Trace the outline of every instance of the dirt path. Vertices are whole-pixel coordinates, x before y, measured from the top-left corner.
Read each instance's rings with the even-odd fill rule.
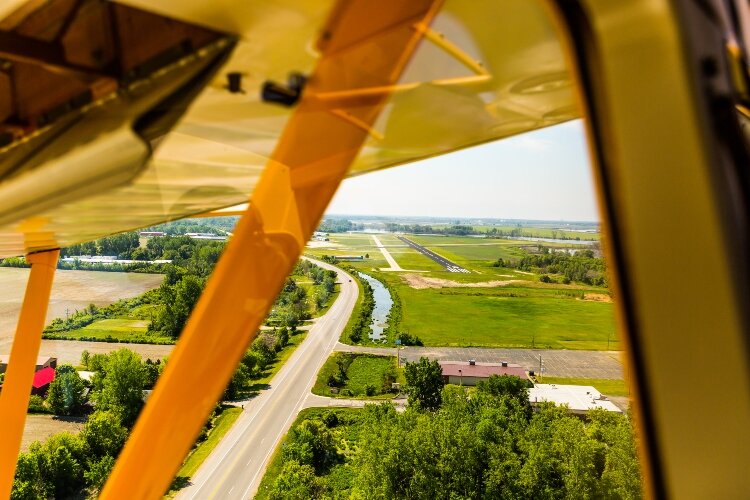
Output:
[[[438,288],[486,288],[503,286],[519,282],[529,283],[525,280],[495,280],[483,282],[474,282],[464,283],[441,278],[437,278],[413,274],[405,274],[400,276],[410,287],[415,289]]]
[[[68,432],[77,433],[81,431],[87,417],[61,417],[50,415],[27,415],[24,430],[21,447],[21,451],[27,451],[30,445],[35,441],[44,441],[54,434],[66,431]]]

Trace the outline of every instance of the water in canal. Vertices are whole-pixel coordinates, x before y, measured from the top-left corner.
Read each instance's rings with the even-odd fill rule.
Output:
[[[373,340],[383,340],[383,332],[387,325],[387,318],[393,304],[392,298],[387,288],[378,280],[364,273],[358,272],[359,276],[366,280],[373,289],[374,307],[372,315],[371,331],[368,337]]]

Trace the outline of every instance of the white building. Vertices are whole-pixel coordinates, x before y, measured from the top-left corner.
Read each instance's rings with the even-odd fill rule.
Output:
[[[571,413],[584,414],[590,410],[598,408],[613,412],[622,413],[620,409],[592,386],[567,385],[551,384],[536,384],[533,388],[529,389],[529,398],[532,405],[546,401],[555,403],[557,405],[567,405]]]

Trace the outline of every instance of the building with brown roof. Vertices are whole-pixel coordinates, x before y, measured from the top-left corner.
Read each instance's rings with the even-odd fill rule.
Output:
[[[468,386],[474,386],[480,381],[486,380],[493,375],[505,375],[516,376],[522,379],[526,379],[527,375],[526,370],[519,365],[504,362],[498,363],[477,363],[473,361],[463,362],[440,362],[444,382],[452,384]]]

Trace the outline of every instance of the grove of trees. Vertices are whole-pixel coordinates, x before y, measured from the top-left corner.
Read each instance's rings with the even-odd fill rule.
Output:
[[[410,406],[401,414],[391,404],[369,405],[362,410],[314,410],[293,427],[282,447],[278,475],[265,479],[257,498],[284,499],[329,498],[497,499],[575,499],[598,498],[634,499],[642,497],[641,482],[632,421],[628,416],[597,410],[582,418],[569,414],[565,408],[543,403],[531,412],[525,390],[517,381],[492,381],[472,392],[456,386],[448,386],[442,391],[440,407],[429,409]]]
[[[561,274],[563,283],[580,282],[588,285],[607,286],[607,277],[605,260],[595,256],[594,252],[589,249],[578,250],[572,255],[566,252],[550,250],[550,248],[539,245],[539,253],[526,252],[518,261],[505,260],[501,258],[494,262],[493,266],[500,267],[516,268],[525,271],[533,271],[544,275],[551,274]],[[552,282],[551,278],[547,276],[544,282]]]
[[[163,364],[143,363],[138,355],[125,348],[106,355],[85,356],[89,369],[96,372],[90,384],[90,399],[94,403],[93,410],[79,435],[65,432],[54,435],[43,442],[34,442],[27,452],[19,454],[11,498],[21,500],[76,497],[85,492],[95,494],[103,484],[125,442],[129,429],[134,423],[143,405],[143,390],[153,386],[156,377],[149,377],[149,365],[160,371]],[[59,365],[56,370],[56,376],[47,393],[46,402],[36,395],[32,399],[36,410],[47,411],[60,415],[79,415],[92,410],[84,395],[87,385],[71,365]]]

